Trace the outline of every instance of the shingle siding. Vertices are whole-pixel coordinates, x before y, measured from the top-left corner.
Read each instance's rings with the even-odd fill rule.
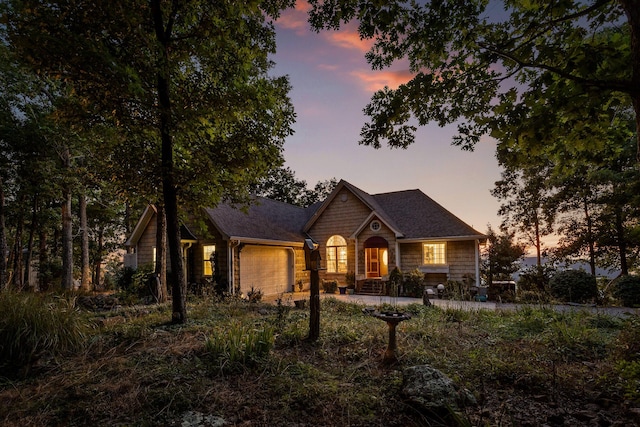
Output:
[[[152,266],[154,261],[153,249],[156,245],[157,219],[157,214],[154,213],[146,228],[142,234],[136,246],[137,259],[138,267]]]
[[[321,216],[317,219],[309,230],[308,234],[318,243],[323,265],[326,265],[326,244],[329,238],[334,235],[339,235],[343,237],[347,240],[347,271],[355,272],[355,241],[349,238],[353,233],[371,213],[370,209],[349,191],[344,189],[335,196],[332,202],[325,209]],[[320,273],[322,278],[333,280],[338,280],[341,285],[345,283],[345,273],[328,273],[325,271]]]

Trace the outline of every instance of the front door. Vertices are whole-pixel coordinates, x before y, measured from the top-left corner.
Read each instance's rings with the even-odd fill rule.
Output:
[[[388,252],[387,248],[380,248],[372,247],[370,248],[365,248],[366,274],[366,278],[378,278],[388,274]]]

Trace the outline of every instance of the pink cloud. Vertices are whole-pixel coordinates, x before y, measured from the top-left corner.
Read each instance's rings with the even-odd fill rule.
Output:
[[[409,70],[403,70],[401,71],[355,71],[350,74],[355,77],[356,77],[367,91],[372,92],[382,89],[386,86],[393,89],[397,88],[398,86],[407,82],[414,76]]]
[[[335,44],[339,47],[349,49],[355,49],[361,52],[366,52],[370,49],[373,44],[373,40],[362,40],[358,32],[353,30],[343,30],[334,32],[327,33],[327,37],[331,43]]]
[[[306,1],[298,0],[294,8],[286,10],[281,15],[275,22],[277,26],[286,29],[294,30],[299,35],[309,32],[309,26],[307,20],[307,14],[311,7]]]

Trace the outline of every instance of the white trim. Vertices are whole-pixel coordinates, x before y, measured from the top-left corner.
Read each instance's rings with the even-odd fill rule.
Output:
[[[373,218],[376,218],[380,223],[384,224],[387,228],[393,232],[396,239],[400,238],[404,235],[392,227],[377,214],[376,211],[372,211],[356,230],[352,234],[349,238],[354,238],[358,236],[364,229],[368,227]]]
[[[154,205],[149,204],[146,207],[133,230],[130,236],[127,240],[124,245],[127,247],[137,246],[138,241],[142,236],[152,218],[157,212],[157,210]]]
[[[295,247],[303,247],[303,242],[290,242],[275,240],[242,237],[230,236],[228,240],[231,241],[237,241],[238,243],[242,243],[258,245],[272,246]]]
[[[476,239],[475,244],[475,266],[476,286],[479,287],[480,285],[480,266],[479,245],[479,241],[480,240]]]
[[[479,241],[479,235],[471,235],[469,236],[454,236],[442,237],[422,238],[398,239],[398,243],[424,243],[435,242],[456,241],[467,241],[471,240],[475,241]]]

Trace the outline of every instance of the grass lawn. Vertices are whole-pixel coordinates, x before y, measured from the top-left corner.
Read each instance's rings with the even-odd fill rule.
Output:
[[[72,303],[44,301],[47,310],[60,310],[81,320],[82,344],[72,351],[66,347],[59,351],[53,346],[36,352],[28,371],[4,368],[0,383],[0,424],[7,426],[150,426],[214,425],[215,417],[236,426],[414,426],[469,425],[473,426],[636,425],[640,423],[640,319],[633,317],[622,319],[580,312],[558,313],[543,307],[527,307],[514,312],[467,311],[407,306],[413,317],[397,326],[398,364],[387,368],[380,363],[388,338],[386,323],[362,313],[363,306],[322,299],[320,339],[313,343],[305,341],[309,326],[308,311],[272,304],[196,299],[189,301],[189,321],[183,325],[170,325],[170,305],[123,308],[107,312],[72,311]],[[403,368],[428,363],[477,396],[478,404],[447,422],[433,418],[408,404],[402,393]],[[200,413],[210,424],[186,423]],[[0,332],[11,327],[0,322]]]

